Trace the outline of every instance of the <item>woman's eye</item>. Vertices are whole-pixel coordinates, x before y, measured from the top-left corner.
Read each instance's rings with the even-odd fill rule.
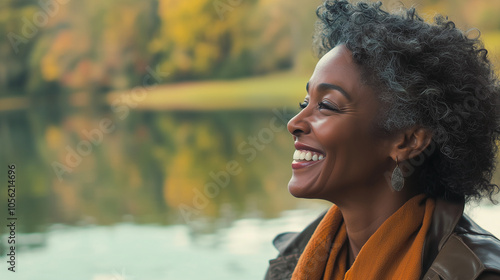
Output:
[[[300,110],[301,109],[305,109],[307,107],[308,103],[309,102],[303,101],[305,102],[299,103]]]
[[[318,103],[318,108],[321,109],[325,109],[338,112],[340,110],[337,107],[331,104],[330,104],[322,101]]]

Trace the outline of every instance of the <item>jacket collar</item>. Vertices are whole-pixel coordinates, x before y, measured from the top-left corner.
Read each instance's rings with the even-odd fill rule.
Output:
[[[423,271],[427,271],[432,264],[438,253],[442,248],[444,244],[452,234],[463,213],[465,204],[464,201],[458,202],[450,202],[438,198],[436,201],[433,217],[429,231],[427,234],[422,255]]]
[[[440,199],[436,199],[436,203],[430,228],[425,241],[422,256],[423,271],[427,271],[435,259],[438,253],[452,234],[463,213],[464,207],[464,202],[453,203]],[[276,276],[275,278],[273,275],[291,275],[301,254],[311,237],[314,231],[326,213],[325,211],[303,231],[299,233],[286,233],[278,235],[273,242],[280,253],[277,259],[270,261],[270,265],[265,279],[283,279]]]

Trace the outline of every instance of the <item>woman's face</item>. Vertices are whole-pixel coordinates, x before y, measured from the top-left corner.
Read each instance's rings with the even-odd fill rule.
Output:
[[[329,52],[319,61],[307,86],[308,93],[302,105],[303,110],[288,122],[288,130],[293,136],[296,148],[292,165],[293,173],[288,186],[291,194],[297,197],[326,199],[336,203],[341,199],[353,195],[367,194],[374,190],[375,186],[385,185],[389,188],[383,173],[390,168],[391,159],[389,155],[391,144],[389,139],[382,137],[376,122],[380,106],[374,89],[361,83],[359,66],[353,61],[351,53],[344,45],[336,47]]]

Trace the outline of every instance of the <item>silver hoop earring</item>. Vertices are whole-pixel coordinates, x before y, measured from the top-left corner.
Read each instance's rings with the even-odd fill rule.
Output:
[[[400,191],[403,189],[404,185],[404,178],[398,162],[398,158],[396,156],[396,166],[392,173],[391,180],[391,186],[394,191]]]

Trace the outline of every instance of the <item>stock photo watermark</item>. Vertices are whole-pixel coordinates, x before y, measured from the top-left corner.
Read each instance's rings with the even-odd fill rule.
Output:
[[[27,43],[40,32],[40,29],[44,28],[49,22],[53,18],[58,14],[60,10],[62,5],[66,5],[71,0],[39,0],[38,3],[39,8],[37,12],[35,12],[31,18],[23,16],[21,19],[22,25],[18,33],[14,32],[10,32],[6,35],[16,55],[19,51],[19,47],[23,44]]]
[[[90,155],[95,147],[99,146],[103,142],[105,135],[114,132],[116,128],[115,122],[108,118],[102,118],[99,122],[97,128],[90,130],[83,129],[82,132],[86,139],[80,140],[75,147],[69,145],[65,146],[66,154],[64,158],[64,162],[53,161],[51,165],[59,181],[63,181],[63,176],[67,173],[71,173],[83,162],[84,158]],[[127,94],[122,94],[111,103],[111,111],[116,114],[121,121],[127,118],[130,113],[130,108],[136,108],[138,104],[146,99],[149,92],[155,88],[161,81],[170,74],[161,71],[158,67],[155,71],[148,66],[146,69],[148,73],[142,80],[142,85],[135,87]]]
[[[200,191],[197,187],[193,188],[193,195],[191,205],[183,203],[178,206],[179,212],[186,224],[190,224],[194,216],[198,216],[210,203],[210,199],[213,199],[219,195],[222,189],[226,188],[229,184],[232,177],[239,175],[243,171],[239,162],[235,160],[231,160],[226,163],[226,168],[216,172],[212,171],[208,173],[212,181],[206,183]],[[273,109],[274,116],[269,121],[268,126],[264,127],[255,135],[247,137],[248,138],[237,145],[237,150],[240,155],[245,156],[246,162],[253,162],[257,157],[258,153],[262,151],[274,140],[275,134],[285,130],[288,122],[294,115],[287,112],[286,106],[280,110]]]
[[[8,216],[6,219],[6,225],[8,234],[7,243],[7,262],[9,265],[7,269],[12,272],[16,272],[16,224],[17,220],[16,211],[16,172],[16,164],[11,164],[7,166],[8,187],[7,190],[7,210]]]

